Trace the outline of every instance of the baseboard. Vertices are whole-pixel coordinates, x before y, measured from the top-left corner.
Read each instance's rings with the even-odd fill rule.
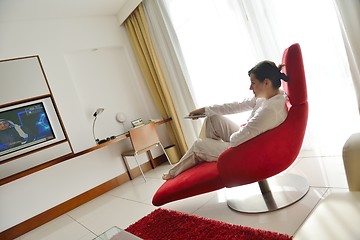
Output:
[[[92,200],[101,195],[131,180],[130,179],[128,173],[123,173],[123,174],[108,181],[98,186],[63,203],[27,220],[8,229],[0,233],[0,240],[12,240],[42,225],[74,209],[87,202]],[[162,155],[154,159],[155,167],[166,161],[165,155]],[[150,162],[147,162],[141,165],[144,172],[148,171],[152,169]],[[140,176],[141,174],[140,170],[136,169],[131,169],[133,176]]]

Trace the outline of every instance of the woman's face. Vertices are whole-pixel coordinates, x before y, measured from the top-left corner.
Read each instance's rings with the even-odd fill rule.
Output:
[[[264,97],[265,89],[265,81],[263,82],[261,82],[257,79],[255,74],[251,73],[250,76],[250,82],[251,82],[249,90],[252,90],[256,98],[257,97]]]
[[[0,123],[0,131],[6,130],[9,126],[9,123],[7,121],[3,121],[1,122]]]

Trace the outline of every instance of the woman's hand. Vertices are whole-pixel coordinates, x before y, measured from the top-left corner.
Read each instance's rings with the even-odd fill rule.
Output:
[[[197,115],[201,115],[205,114],[205,108],[201,108],[194,110],[189,113],[190,116]]]
[[[205,112],[205,108],[201,108],[194,110],[189,113],[189,116],[193,116],[192,120],[193,119],[197,119],[203,117],[204,117]],[[200,117],[195,117],[198,116]]]

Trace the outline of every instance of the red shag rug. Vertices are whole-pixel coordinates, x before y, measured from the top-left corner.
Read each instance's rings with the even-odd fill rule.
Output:
[[[149,214],[127,228],[125,230],[145,240],[174,239],[182,239],[191,240],[198,239],[205,240],[214,239],[219,240],[226,239],[249,240],[288,240],[293,238],[287,235],[269,231],[255,229],[248,227],[230,224],[195,216],[190,215],[170,210],[158,208],[158,209]]]

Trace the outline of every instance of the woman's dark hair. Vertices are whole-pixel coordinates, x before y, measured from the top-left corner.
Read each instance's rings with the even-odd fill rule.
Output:
[[[287,82],[289,78],[285,74],[281,72],[281,70],[284,65],[285,64],[281,64],[277,67],[275,63],[271,61],[266,60],[261,62],[260,62],[254,67],[250,70],[248,72],[249,77],[251,73],[255,74],[256,78],[261,82],[262,82],[267,78],[271,80],[273,88],[278,89],[281,85],[281,79]]]

